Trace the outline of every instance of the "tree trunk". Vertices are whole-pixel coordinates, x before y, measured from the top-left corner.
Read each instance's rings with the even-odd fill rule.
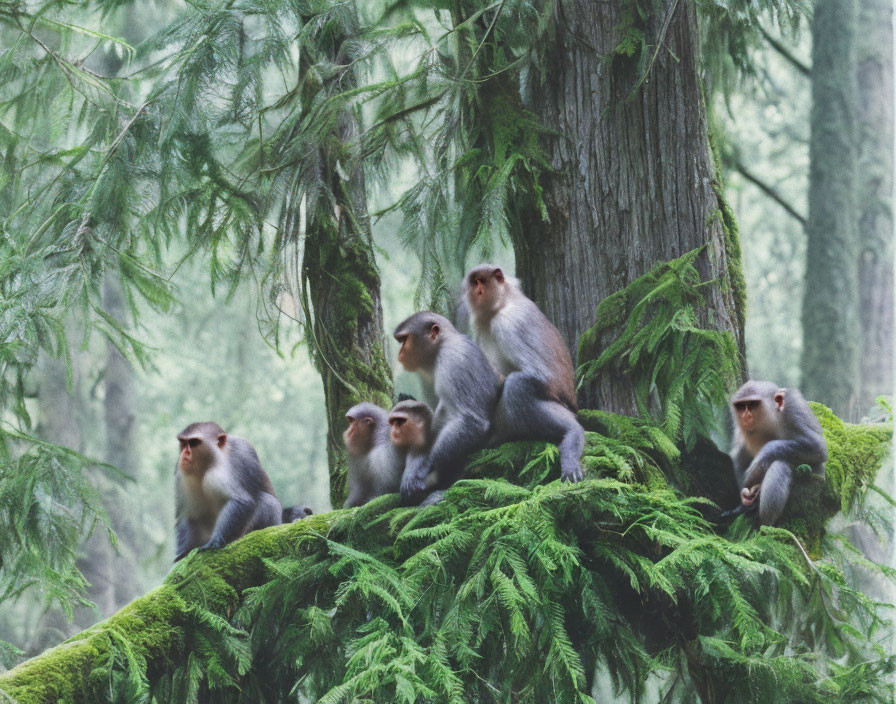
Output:
[[[894,94],[893,40],[893,0],[866,0],[861,4],[858,16],[857,76],[858,82],[858,177],[856,183],[858,190],[858,231],[861,236],[858,273],[862,333],[861,342],[861,383],[858,406],[859,414],[869,413],[877,396],[891,394],[893,382],[893,242]]]
[[[859,348],[861,337],[858,268],[859,239],[856,224],[855,184],[857,175],[855,142],[856,70],[854,45],[856,6],[854,0],[816,0],[812,27],[813,44],[812,93],[807,239],[807,260],[805,294],[803,305],[803,352],[802,356],[803,390],[806,397],[824,403],[846,420],[855,419],[858,401],[860,373]]]
[[[743,289],[739,248],[729,211],[724,203],[710,146],[702,89],[698,74],[698,28],[693,0],[664,0],[642,28],[654,58],[643,81],[634,60],[616,53],[623,21],[621,4],[573,0],[556,4],[556,37],[547,55],[545,85],[529,87],[529,106],[548,128],[562,135],[550,146],[550,161],[554,171],[542,177],[549,222],[544,222],[531,210],[520,212],[520,228],[514,233],[518,272],[526,291],[558,327],[575,358],[578,336],[593,324],[596,305],[606,296],[622,288],[659,261],[672,259],[705,244],[706,250],[697,261],[701,276],[718,280],[705,290],[710,313],[704,321],[733,335],[743,358]],[[628,414],[637,412],[630,378],[607,376],[580,392],[580,404]]]
[[[312,316],[308,322],[313,359],[322,376],[328,423],[327,449],[330,478],[330,496],[333,507],[340,507],[346,498],[346,455],[342,439],[347,409],[362,401],[370,401],[389,408],[392,400],[392,382],[391,369],[386,361],[379,275],[376,267],[368,215],[363,167],[359,164],[350,173],[344,174],[344,165],[334,154],[322,154],[323,173],[327,173],[335,203],[334,216],[320,210],[309,215],[302,259],[302,278],[311,302]],[[356,127],[352,116],[344,114],[338,138],[345,143],[352,138]]]
[[[104,375],[104,414],[106,437],[105,460],[137,481],[137,466],[134,455],[135,440],[134,377],[131,365],[114,345],[107,341],[107,354]],[[118,551],[112,564],[116,609],[137,596],[139,586],[136,575],[138,547],[143,542],[140,535],[139,509],[127,488],[107,480],[108,486],[104,492],[104,501],[113,527],[119,539]],[[105,312],[122,323],[127,315],[122,288],[116,272],[108,272],[103,283],[103,305]],[[104,534],[96,536],[108,544],[108,537]],[[103,610],[103,615],[108,616],[110,612]]]

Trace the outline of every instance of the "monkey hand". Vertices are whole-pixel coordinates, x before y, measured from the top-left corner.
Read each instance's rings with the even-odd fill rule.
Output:
[[[750,488],[744,488],[741,492],[741,502],[743,506],[748,507],[752,506],[758,497],[760,492],[760,485],[758,484]]]
[[[426,474],[421,472],[407,472],[403,475],[400,490],[402,498],[406,500],[419,495],[425,491],[426,487]]]
[[[564,481],[572,483],[576,483],[580,481],[584,478],[584,474],[580,462],[574,462],[562,467],[561,472],[561,481]]]

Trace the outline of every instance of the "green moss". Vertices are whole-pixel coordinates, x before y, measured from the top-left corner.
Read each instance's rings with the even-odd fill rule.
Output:
[[[828,408],[819,403],[809,403],[822,425],[828,448],[828,461],[826,465],[826,483],[838,501],[840,510],[849,511],[871,486],[889,453],[894,427],[889,423],[865,424],[859,425],[844,423]]]
[[[426,510],[400,506],[397,495],[384,496],[363,507],[314,516],[300,522],[254,532],[218,551],[194,552],[175,566],[164,584],[111,617],[58,646],[0,676],[0,690],[22,704],[45,702],[93,702],[107,700],[112,679],[126,666],[130,676],[153,678],[183,660],[199,629],[208,627],[208,613],[231,623],[251,588],[270,583],[281,560],[328,553],[338,541],[347,550],[372,550],[384,560],[391,549],[403,560],[418,543],[433,546],[420,560],[434,559],[448,571],[457,569],[437,558],[439,542],[453,540],[445,532],[446,522],[463,515],[462,526],[490,526],[513,515],[522,504],[528,504],[513,520],[522,530],[545,529],[544,517],[528,525],[533,511],[547,505],[559,531],[594,531],[583,538],[582,549],[592,549],[594,540],[602,541],[601,558],[615,564],[626,553],[632,565],[675,565],[662,559],[675,543],[662,547],[654,543],[656,521],[672,526],[688,520],[694,547],[716,538],[690,502],[682,502],[669,488],[668,478],[680,473],[698,478],[688,493],[708,484],[699,471],[730,477],[730,465],[714,459],[728,457],[710,444],[684,456],[665,434],[647,421],[594,410],[584,410],[578,415],[587,432],[583,461],[588,480],[573,486],[552,482],[559,477],[557,447],[545,442],[515,442],[477,453],[468,467],[468,480],[451,490],[442,505]],[[842,508],[847,510],[860,500],[884,462],[892,436],[891,425],[845,425],[823,406],[811,404],[823,426],[829,447],[827,481],[798,472],[791,501],[780,525],[757,534],[741,519],[725,535],[737,551],[769,548],[764,537],[791,544],[790,530],[812,556],[818,556],[827,520]],[[650,523],[637,519],[649,503]],[[581,518],[596,511],[601,524]],[[795,552],[795,565],[804,562]]]
[[[723,229],[727,270],[727,279],[722,286],[727,286],[733,296],[737,321],[741,340],[743,340],[747,301],[746,283],[742,267],[742,255],[739,232],[736,217],[724,194],[724,186],[721,180],[720,160],[716,149],[714,140],[710,137],[710,143],[717,176],[712,185],[718,204],[718,210],[713,213],[712,217],[720,219]]]

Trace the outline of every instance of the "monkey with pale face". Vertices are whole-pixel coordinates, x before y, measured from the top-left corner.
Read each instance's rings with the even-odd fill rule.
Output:
[[[731,410],[734,423],[734,444],[732,454],[736,479],[741,488],[741,506],[726,514],[753,513],[758,509],[759,523],[773,525],[783,512],[791,491],[792,475],[795,468],[803,464],[810,466],[815,475],[823,478],[827,453],[826,443],[819,422],[798,390],[779,387],[771,382],[751,380],[745,383],[731,398]]]
[[[256,451],[246,439],[229,435],[215,422],[202,422],[189,425],[177,437],[181,448],[176,475],[176,562],[195,548],[202,550],[219,548],[254,530],[280,524],[283,518],[283,510],[268,476],[262,468]],[[308,510],[292,507],[287,511]]]
[[[349,495],[343,507],[348,508],[363,505],[378,496],[397,492],[400,486],[405,457],[390,443],[388,413],[374,404],[363,402],[352,407],[346,414],[348,425],[343,437],[349,455],[348,480]]]
[[[499,378],[483,353],[470,338],[460,332],[443,316],[427,311],[413,314],[396,328],[394,335],[400,345],[398,360],[406,370],[420,375],[426,397],[436,399],[436,405],[431,424],[432,443],[429,451],[421,456],[420,461],[406,464],[401,482],[401,495],[407,501],[421,501],[431,489],[445,490],[461,476],[467,456],[474,451],[485,447],[499,391]]]
[[[578,421],[573,367],[570,354],[558,330],[522,291],[517,280],[507,275],[498,267],[486,264],[472,269],[464,280],[461,304],[469,315],[473,336],[504,381],[494,423],[494,442],[521,439],[542,439],[557,444],[560,454],[561,479],[576,482],[584,478],[580,462],[585,442],[584,430]]]

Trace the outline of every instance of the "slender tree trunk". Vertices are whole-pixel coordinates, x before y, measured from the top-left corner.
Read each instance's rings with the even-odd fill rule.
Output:
[[[854,43],[857,6],[854,0],[816,0],[812,27],[813,44],[812,93],[807,239],[807,260],[805,294],[803,305],[803,391],[808,398],[825,403],[840,416],[855,419],[858,400],[860,372],[859,347],[861,336],[858,269],[859,239],[856,214],[855,185],[857,176],[855,143],[856,69]]]
[[[861,384],[858,407],[859,414],[867,413],[873,406],[876,397],[891,393],[893,381],[893,241],[894,95],[893,39],[893,0],[865,0],[860,5],[857,37],[858,131],[858,231],[861,237],[858,274],[862,328],[861,349]]]
[[[322,376],[328,423],[327,450],[330,475],[330,496],[333,507],[341,506],[346,496],[346,454],[341,436],[345,426],[345,414],[350,407],[362,401],[370,401],[388,408],[392,399],[392,381],[391,370],[386,360],[379,274],[376,267],[368,217],[364,174],[360,164],[350,173],[344,173],[344,163],[337,167],[337,157],[331,154],[322,154],[322,169],[328,176],[335,203],[333,217],[320,211],[310,215],[307,225],[302,262],[302,278],[311,302],[312,316],[308,322],[313,359]],[[340,128],[339,140],[347,141],[352,138],[355,128],[353,117],[344,114]]]
[[[106,436],[105,460],[137,481],[137,463],[134,456],[135,426],[134,374],[131,365],[114,345],[107,342],[107,354],[104,375],[105,395],[103,404]],[[110,486],[104,491],[104,500],[113,528],[119,538],[118,551],[111,566],[115,592],[116,609],[133,599],[140,592],[136,575],[138,547],[141,543],[138,508],[127,489],[116,483],[108,482]],[[117,272],[108,272],[103,282],[103,305],[105,312],[122,323],[127,313],[121,284]],[[104,534],[99,536],[107,544],[109,538]],[[103,616],[112,613],[102,610]]]
[[[604,297],[626,286],[658,261],[669,260],[706,244],[697,266],[704,277],[718,280],[706,289],[712,326],[732,333],[743,357],[743,285],[738,242],[725,205],[709,142],[706,115],[698,69],[698,28],[693,0],[663,0],[642,29],[656,52],[643,84],[634,60],[614,53],[621,37],[623,3],[565,0],[556,4],[556,36],[547,57],[545,82],[528,89],[529,106],[548,127],[563,136],[551,144],[550,159],[555,172],[542,176],[549,223],[532,213],[520,215],[521,224],[514,236],[518,273],[526,290],[561,331],[575,358],[578,336],[593,323],[596,306]],[[625,413],[636,412],[631,379],[607,377],[580,392],[580,404]]]

